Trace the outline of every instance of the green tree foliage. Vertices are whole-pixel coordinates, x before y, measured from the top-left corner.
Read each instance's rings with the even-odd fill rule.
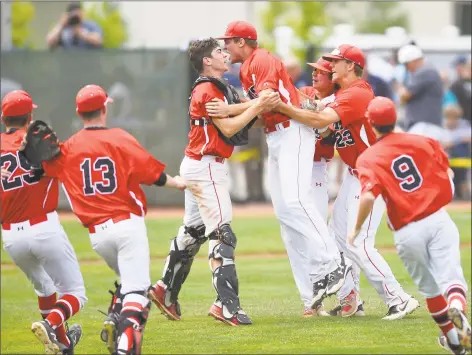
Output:
[[[99,3],[95,3],[85,10],[85,18],[97,22],[101,27],[103,31],[103,44],[104,48],[120,48],[127,39],[127,32],[126,25],[120,13],[118,8],[115,4],[106,1]]]
[[[294,31],[296,42],[292,49],[294,54],[299,60],[303,61],[306,48],[309,44],[320,44],[325,37],[314,37],[311,30],[315,26],[329,26],[329,19],[326,15],[326,8],[329,3],[325,2],[302,1],[296,2],[286,2],[270,1],[261,13],[261,18],[264,29],[264,35],[262,41],[262,45],[272,51],[275,49],[275,41],[272,34],[275,28],[283,25],[291,27]]]
[[[397,26],[405,28],[408,32],[409,26],[409,20],[407,14],[399,9],[399,2],[389,2],[373,1],[368,3],[368,8],[365,13],[368,14],[363,21],[360,21],[356,26],[357,31],[360,33],[369,33],[384,34],[386,29],[390,27]]]
[[[30,25],[35,16],[35,8],[32,2],[27,1],[16,1],[11,3],[11,20],[12,42],[13,47],[20,48],[27,48],[32,49],[33,45],[30,39],[31,33],[31,29]]]

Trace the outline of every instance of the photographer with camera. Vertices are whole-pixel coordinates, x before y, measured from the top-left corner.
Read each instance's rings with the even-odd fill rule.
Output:
[[[83,19],[83,11],[80,2],[73,2],[68,5],[66,13],[62,15],[58,24],[48,33],[47,38],[48,47],[51,49],[58,47],[69,48],[84,48],[86,49],[101,48],[103,43],[103,35],[102,30],[96,22]]]

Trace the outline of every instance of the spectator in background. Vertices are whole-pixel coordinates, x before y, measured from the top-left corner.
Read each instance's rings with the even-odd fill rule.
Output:
[[[384,80],[380,77],[371,73],[369,70],[368,62],[366,60],[364,67],[363,76],[362,78],[367,81],[372,88],[374,92],[375,96],[382,96],[394,100],[393,93],[391,86]]]
[[[449,87],[449,83],[448,72],[444,70],[440,72],[440,76],[443,83],[443,88],[444,92],[443,97],[443,101],[442,105],[444,109],[447,105],[459,105],[456,95],[451,91]]]
[[[405,127],[408,132],[433,138],[443,143],[445,136],[444,130],[442,127],[442,116],[443,84],[439,72],[434,68],[425,62],[422,50],[418,46],[412,45],[407,45],[400,48],[398,55],[398,59],[399,63],[404,64],[410,76],[408,83],[404,86],[400,86],[399,91],[400,102],[405,105]]]
[[[290,77],[291,77],[294,84],[297,88],[299,88],[311,85],[307,83],[303,77],[302,73],[303,75],[302,69],[297,59],[293,58],[290,58],[286,60],[285,59],[284,64]]]
[[[451,90],[455,95],[463,112],[463,117],[470,122],[472,122],[471,104],[472,96],[471,66],[471,61],[466,58],[461,56],[462,57],[458,57],[454,63],[456,67],[456,71],[458,76],[456,81],[451,85]]]
[[[103,42],[103,33],[101,28],[96,22],[84,20],[83,11],[80,2],[73,2],[68,5],[67,10],[61,17],[59,22],[47,35],[47,43],[49,48],[52,49],[59,47],[68,48],[80,48],[87,49],[102,48]]]
[[[451,104],[444,107],[444,123],[447,133],[447,139],[444,143],[444,147],[448,153],[451,160],[451,167],[454,172],[454,184],[456,188],[455,192],[455,196],[460,199],[466,200],[470,199],[469,183],[467,179],[470,169],[466,164],[462,164],[462,162],[470,162],[471,154],[471,138],[472,138],[470,121],[461,118],[462,114],[462,111],[458,105]],[[460,159],[467,159],[463,161],[454,160],[459,158]]]

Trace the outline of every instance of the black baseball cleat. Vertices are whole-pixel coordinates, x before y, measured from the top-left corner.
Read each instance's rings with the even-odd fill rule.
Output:
[[[327,275],[327,281],[326,296],[330,296],[337,293],[344,283],[344,271],[345,271],[343,266],[340,266],[332,272]]]
[[[328,285],[327,276],[323,279],[318,281],[313,284],[313,297],[311,303],[311,308],[313,309],[317,309],[321,304],[326,295],[327,283]]]
[[[46,320],[32,323],[31,329],[34,334],[43,345],[45,349],[45,354],[55,354],[62,353],[67,347],[58,341],[55,332]]]
[[[66,334],[69,340],[70,344],[70,346],[62,351],[62,355],[73,355],[74,353],[74,348],[76,347],[80,340],[83,334],[81,326],[78,324],[74,324],[69,328],[68,324],[67,323],[65,324],[66,330]]]

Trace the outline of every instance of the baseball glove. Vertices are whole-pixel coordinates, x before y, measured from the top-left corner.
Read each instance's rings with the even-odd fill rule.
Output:
[[[60,154],[60,150],[58,138],[52,128],[44,122],[39,120],[34,120],[28,127],[21,151],[28,161],[33,166],[41,166],[42,161],[48,161],[54,158]]]
[[[309,99],[307,99],[303,101],[300,108],[314,111],[318,111],[318,107],[317,103],[313,100]]]

